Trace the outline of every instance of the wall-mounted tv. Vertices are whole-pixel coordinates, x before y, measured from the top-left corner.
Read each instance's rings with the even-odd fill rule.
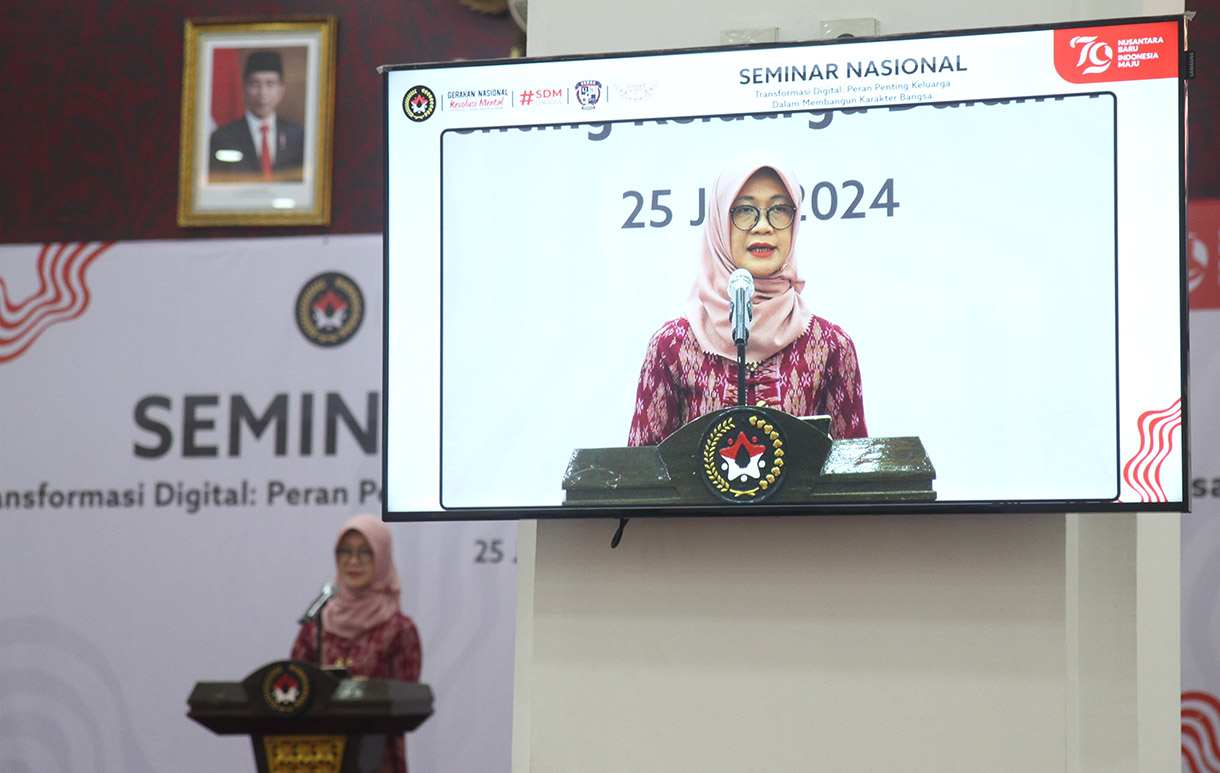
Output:
[[[395,520],[911,512],[1187,510],[1184,18],[1162,17],[839,41],[384,67],[386,178],[384,380],[384,518]],[[738,272],[749,285],[730,303],[729,281]]]

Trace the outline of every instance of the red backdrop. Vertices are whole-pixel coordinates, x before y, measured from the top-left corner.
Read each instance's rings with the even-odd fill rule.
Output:
[[[332,233],[375,233],[383,231],[382,138],[382,77],[375,70],[381,64],[509,57],[518,30],[507,14],[486,17],[453,0],[301,0],[292,3],[261,0],[122,0],[100,3],[49,0],[39,3],[5,3],[0,11],[6,41],[0,45],[0,72],[6,92],[1,148],[5,159],[0,170],[0,243]],[[178,228],[176,218],[184,22],[188,18],[308,15],[333,14],[338,17],[332,225],[328,228]]]
[[[107,3],[76,3],[69,0],[49,0],[41,3],[7,3],[0,17],[9,34],[0,48],[0,72],[6,91],[5,127],[0,140],[5,160],[0,175],[0,242],[17,243],[79,240],[370,232],[382,232],[382,80],[375,69],[380,64],[507,57],[519,33],[507,15],[487,16],[471,11],[456,0],[303,0],[291,3],[262,0],[117,0]],[[339,19],[332,226],[328,228],[178,228],[176,218],[183,24],[186,18],[334,13]],[[1191,199],[1220,198],[1220,151],[1215,136],[1220,99],[1220,0],[1198,0],[1189,30],[1190,46],[1198,52],[1199,76],[1191,85],[1189,188]]]

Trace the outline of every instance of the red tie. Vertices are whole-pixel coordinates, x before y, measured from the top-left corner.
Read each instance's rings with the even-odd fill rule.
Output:
[[[265,179],[271,179],[273,166],[267,137],[268,137],[269,126],[265,124],[259,127],[262,135],[260,155],[263,175]]]

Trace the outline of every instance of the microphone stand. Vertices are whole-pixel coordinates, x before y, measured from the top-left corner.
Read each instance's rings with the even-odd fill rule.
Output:
[[[319,668],[324,668],[323,650],[323,618],[322,611],[331,598],[327,598],[319,607],[315,620],[316,620],[317,659]]]
[[[754,284],[753,277],[747,269],[737,268],[730,276],[728,282],[729,308],[729,320],[737,352],[737,365],[738,407],[746,407],[746,350],[753,313],[753,304]]]
[[[746,341],[743,339],[736,342],[737,346],[738,406],[746,406],[746,374],[747,370],[746,361]]]
[[[326,605],[333,597],[337,589],[334,583],[326,583],[323,587],[321,594],[297,622],[303,625],[313,620],[316,622],[317,665],[324,668],[322,649],[323,641],[323,633],[322,612]]]

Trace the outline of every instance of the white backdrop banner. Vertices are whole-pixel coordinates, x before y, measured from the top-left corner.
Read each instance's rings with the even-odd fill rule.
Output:
[[[262,664],[287,657],[301,613],[333,571],[333,542],[339,525],[353,513],[380,512],[382,272],[381,236],[0,246],[0,552],[0,771],[249,771],[254,763],[248,738],[217,736],[186,717],[186,699],[196,681],[239,681]],[[391,524],[405,610],[421,629],[423,677],[436,694],[436,713],[407,739],[411,771],[493,771],[510,767],[516,523]]]
[[[338,525],[353,512],[377,512],[380,474],[381,240],[379,236],[0,246],[0,551],[0,770],[122,772],[252,770],[248,739],[217,736],[185,717],[187,696],[196,681],[237,681],[262,664],[287,656],[299,615],[332,571],[331,545]],[[489,771],[509,769],[515,593],[515,523],[392,524],[405,611],[420,625],[424,654],[423,680],[435,690],[437,713],[407,739],[412,771]],[[1220,771],[1220,363],[1220,202],[1191,202],[1191,438],[1193,512],[1182,520],[1182,683],[1183,771]]]
[[[1183,771],[1194,773],[1220,773],[1220,563],[1220,263],[1220,200],[1191,201],[1189,235],[1191,380],[1189,408],[1191,433],[1192,513],[1183,516],[1181,524],[1182,724]]]

